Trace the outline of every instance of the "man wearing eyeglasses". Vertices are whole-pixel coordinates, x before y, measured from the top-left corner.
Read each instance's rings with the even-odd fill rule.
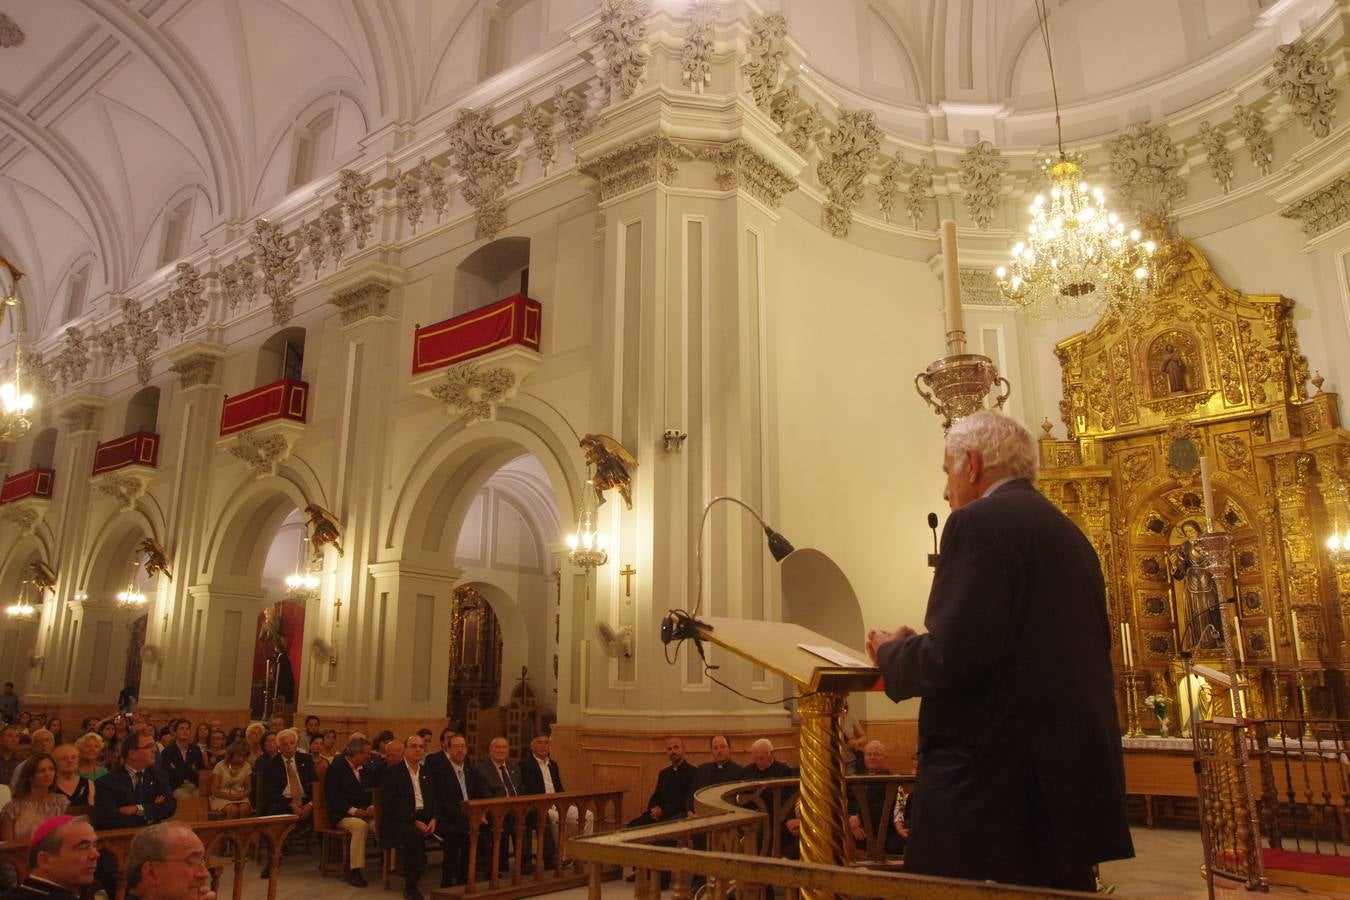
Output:
[[[157,747],[152,737],[139,731],[129,736],[123,747],[123,766],[109,773],[99,780],[99,789],[96,794],[94,822],[98,829],[143,827],[169,818],[176,812],[176,801],[169,786],[169,775],[153,764]]]
[[[135,836],[130,845],[127,858],[128,897],[143,900],[213,900],[217,896],[210,888],[210,875],[202,842],[189,826],[179,822],[170,821],[147,827]]]
[[[33,832],[28,853],[30,870],[27,879],[4,895],[5,899],[47,898],[51,900],[75,900],[83,888],[93,884],[99,855],[98,840],[86,817],[63,816],[47,819]]]

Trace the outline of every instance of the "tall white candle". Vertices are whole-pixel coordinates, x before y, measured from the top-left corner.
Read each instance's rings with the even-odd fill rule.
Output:
[[[1128,667],[1131,665],[1127,629],[1126,623],[1122,622],[1120,626],[1122,658],[1122,662],[1124,666]]]
[[[1291,617],[1291,624],[1293,632],[1293,641],[1296,661],[1302,662],[1302,652],[1301,641],[1296,617]]]
[[[1268,627],[1268,654],[1272,660],[1276,660],[1276,645],[1273,627],[1273,618],[1268,617],[1267,623]]]
[[[941,247],[943,259],[945,308],[946,312],[946,326],[948,334],[964,331],[960,293],[956,222],[947,218],[941,222]],[[948,352],[953,354],[965,352],[964,336],[957,338],[948,337]]]
[[[1236,642],[1236,646],[1238,662],[1245,665],[1245,652],[1243,635],[1239,616],[1234,616],[1234,623],[1235,629],[1234,634],[1234,638]]]
[[[1208,457],[1202,455],[1199,460],[1203,497],[1204,512],[1206,523],[1206,532],[1214,532],[1214,509],[1212,485]]]

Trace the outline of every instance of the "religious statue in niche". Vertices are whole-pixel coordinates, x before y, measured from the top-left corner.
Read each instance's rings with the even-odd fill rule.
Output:
[[[1178,330],[1170,330],[1157,336],[1151,344],[1147,355],[1150,388],[1153,398],[1162,398],[1172,395],[1189,393],[1200,389],[1198,357],[1195,340],[1189,333]]]
[[[1203,532],[1197,521],[1188,519],[1182,522],[1173,540],[1179,541],[1170,552],[1171,578],[1181,585],[1176,598],[1177,619],[1181,633],[1181,647],[1194,650],[1215,650],[1222,640],[1220,603],[1216,586],[1211,575],[1204,567],[1203,555],[1196,541]]]

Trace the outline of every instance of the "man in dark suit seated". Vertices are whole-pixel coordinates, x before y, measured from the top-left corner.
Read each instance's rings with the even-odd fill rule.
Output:
[[[444,762],[433,769],[428,761],[426,768],[431,774],[437,790],[437,832],[443,842],[443,853],[441,887],[451,887],[467,881],[468,862],[469,824],[460,802],[470,798],[470,783],[473,773],[466,765],[467,743],[463,736],[447,729],[448,734],[442,733],[443,750],[434,755]]]
[[[731,749],[729,739],[723,735],[714,735],[710,740],[711,761],[699,765],[694,774],[688,805],[688,815],[694,815],[694,795],[704,788],[734,781],[743,777],[742,767],[730,759]]]
[[[412,900],[423,900],[418,885],[427,862],[425,842],[428,836],[435,837],[437,804],[437,789],[433,774],[422,766],[424,748],[421,738],[414,736],[407,738],[401,763],[387,767],[382,774],[380,839],[383,847],[397,848],[402,856],[405,882],[403,896]]]
[[[868,634],[868,650],[881,670],[887,695],[897,701],[920,696],[919,760],[905,870],[919,874],[1088,891],[1095,890],[1094,864],[1134,855],[1126,814],[1124,775],[1102,565],[1092,544],[1071,520],[1035,488],[1038,443],[1022,425],[999,413],[982,409],[958,421],[947,433],[943,468],[951,514],[945,525],[921,635],[908,626]]]
[[[867,848],[868,827],[874,835],[879,833],[885,836],[885,854],[898,855],[904,850],[904,840],[894,826],[894,802],[889,810],[883,807],[888,787],[884,784],[869,784],[862,786],[851,786],[848,793],[849,829],[857,849],[864,852]],[[893,773],[886,766],[886,750],[881,741],[872,740],[865,745],[863,757],[864,761],[864,775],[888,775]],[[858,799],[859,787],[865,801],[868,817],[864,822]]]
[[[765,780],[777,778],[789,778],[798,776],[797,770],[774,758],[774,748],[772,742],[766,738],[760,738],[753,743],[751,749],[751,763],[742,770],[741,777],[751,780]]]
[[[94,825],[96,829],[139,828],[170,818],[176,812],[176,801],[169,786],[169,775],[153,764],[158,747],[152,735],[141,730],[129,731],[122,745],[122,766],[114,769],[99,779],[94,808]],[[116,895],[116,861],[110,851],[104,850],[100,854],[96,878],[111,898]]]
[[[174,730],[174,740],[160,753],[160,765],[169,775],[169,783],[175,797],[196,797],[199,792],[198,772],[206,767],[201,749],[193,742],[192,725],[187,719],[180,719],[176,724]]]
[[[346,875],[347,882],[356,887],[367,887],[362,871],[366,857],[366,843],[374,813],[370,791],[362,785],[360,773],[370,756],[370,743],[362,737],[353,737],[342,754],[331,763],[325,775],[323,787],[330,827],[343,829],[350,834],[350,868]]]
[[[508,759],[509,745],[504,736],[493,737],[489,744],[489,758],[478,763],[473,769],[475,776],[470,783],[471,799],[510,797],[520,796],[522,779],[519,768]],[[509,870],[509,851],[510,837],[515,830],[514,814],[503,817],[499,862],[499,871]],[[486,846],[491,847],[491,834],[490,823],[484,823],[480,841],[486,841]],[[488,853],[481,853],[479,859],[488,860]]]
[[[565,791],[558,763],[550,755],[551,739],[548,734],[535,735],[530,744],[531,752],[520,763],[522,794],[529,795],[559,793]],[[553,805],[548,811],[549,825],[545,832],[544,862],[547,867],[553,867],[555,863],[559,824],[564,816],[568,826],[575,832],[580,819],[577,806],[569,804],[564,811]],[[581,834],[590,835],[594,828],[594,812],[587,810]],[[526,828],[533,829],[535,822],[529,821]]]
[[[681,819],[687,815],[695,769],[685,758],[683,738],[672,736],[666,739],[666,752],[671,764],[659,772],[655,788],[648,801],[644,813],[628,822],[628,827],[647,825]]]
[[[308,827],[313,808],[312,791],[317,778],[311,755],[298,753],[299,733],[296,728],[286,728],[277,735],[278,749],[277,755],[265,761],[259,760],[259,777],[262,783],[262,815],[298,815],[301,820],[298,827]],[[259,877],[270,878],[270,867],[264,865]]]
[[[450,761],[449,742],[452,736],[457,733],[452,729],[444,728],[439,737],[439,749],[432,753],[428,748],[423,764],[430,772],[436,772],[448,765]],[[425,746],[430,747],[429,742]]]

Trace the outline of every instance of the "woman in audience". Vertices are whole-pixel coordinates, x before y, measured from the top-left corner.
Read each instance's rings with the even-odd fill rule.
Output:
[[[117,760],[120,746],[117,722],[113,720],[104,720],[98,724],[98,733],[103,742],[100,758],[100,763],[106,768],[111,768],[112,764]]]
[[[28,711],[20,711],[17,717],[15,724],[25,733],[29,733],[32,716]]]
[[[249,749],[246,743],[240,741],[229,745],[222,760],[213,767],[210,806],[213,811],[221,812],[227,820],[251,815],[252,809],[250,799],[251,792],[252,768],[248,761]]]
[[[76,740],[74,745],[78,753],[77,773],[93,782],[107,773],[109,768],[103,762],[105,747],[104,741],[98,733],[90,732]]]
[[[244,732],[244,737],[249,749],[249,764],[255,764],[262,752],[262,743],[266,730],[265,726],[258,722],[253,722],[247,726]]]
[[[80,733],[83,734],[96,730],[100,720],[98,716],[89,716],[82,719]]]
[[[213,770],[225,757],[227,749],[230,745],[227,741],[226,733],[221,728],[213,728],[210,732],[207,746],[203,750],[203,754],[206,764],[206,768]]]
[[[41,823],[49,818],[63,814],[69,802],[65,796],[52,790],[56,769],[51,754],[39,753],[31,757],[15,786],[13,798],[0,812],[0,841],[27,840]]]
[[[65,796],[72,806],[92,806],[94,802],[94,785],[90,779],[82,777],[78,772],[79,752],[73,744],[61,744],[53,751],[52,756],[55,765],[56,773],[52,786],[52,790]]]
[[[316,737],[309,742],[309,752],[320,786],[323,781],[329,765],[329,760],[323,756],[323,741],[322,737]]]
[[[63,732],[62,720],[57,715],[49,718],[46,725],[47,729],[53,734],[54,740],[54,745],[58,747],[67,742]]]
[[[260,758],[270,759],[276,756],[279,751],[276,733],[268,732],[262,737]],[[261,762],[256,764],[260,766]]]
[[[324,732],[322,755],[325,760],[331,764],[337,756],[337,731],[330,729]]]
[[[195,726],[193,741],[199,747],[205,759],[210,745],[212,726],[206,721],[201,721]]]

